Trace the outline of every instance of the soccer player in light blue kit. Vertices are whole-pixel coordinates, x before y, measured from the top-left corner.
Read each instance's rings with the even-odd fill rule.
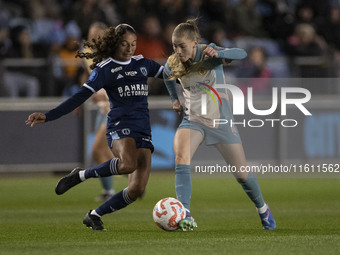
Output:
[[[138,198],[142,196],[147,184],[151,167],[151,154],[154,149],[151,138],[151,131],[147,98],[148,94],[147,77],[162,77],[163,67],[152,60],[145,58],[141,55],[133,56],[136,48],[137,38],[134,28],[126,24],[120,24],[116,28],[112,27],[105,30],[102,36],[85,42],[84,46],[91,48],[92,52],[83,53],[77,52],[81,58],[93,58],[92,72],[87,82],[81,87],[77,93],[52,110],[48,111],[46,114],[37,112],[30,115],[26,121],[26,125],[33,125],[54,120],[72,111],[83,103],[94,93],[104,87],[110,101],[110,109],[107,122],[107,140],[112,152],[115,157],[101,164],[85,170],[77,167],[69,174],[60,179],[56,186],[55,191],[59,196],[74,186],[90,178],[103,177],[124,174],[129,174],[128,187],[117,193],[97,208],[88,212],[85,216],[83,223],[94,230],[105,230],[100,216],[122,209],[133,202]]]
[[[212,44],[207,45],[199,44],[200,34],[195,20],[190,20],[177,26],[172,35],[172,41],[174,52],[168,59],[163,72],[165,82],[173,103],[173,109],[182,114],[183,109],[178,99],[176,88],[176,78],[182,86],[185,103],[184,117],[178,128],[174,139],[175,163],[175,185],[177,198],[182,202],[187,212],[187,217],[179,223],[181,230],[191,230],[198,225],[190,213],[190,204],[192,189],[190,170],[191,160],[199,145],[205,140],[205,145],[214,145],[221,154],[227,163],[236,168],[238,172],[232,173],[236,178],[257,209],[264,229],[276,229],[276,223],[267,205],[264,200],[257,180],[253,173],[241,172],[241,167],[246,165],[246,160],[240,137],[236,127],[228,125],[214,126],[213,119],[227,119],[229,124],[233,117],[226,90],[214,89],[216,84],[225,84],[225,79],[223,71],[223,59],[228,61],[245,58],[247,54],[244,50],[236,48],[232,49],[224,49]],[[206,94],[207,88],[217,92],[222,105],[216,106],[212,98],[207,97],[207,114],[201,114],[201,102],[202,94]]]

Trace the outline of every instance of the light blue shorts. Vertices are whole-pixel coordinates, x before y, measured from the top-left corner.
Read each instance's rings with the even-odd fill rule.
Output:
[[[178,128],[178,129],[185,128],[196,130],[200,131],[203,137],[203,141],[205,141],[205,145],[226,144],[242,144],[242,142],[240,136],[236,127],[230,127],[230,125],[221,125],[220,124],[218,128],[211,128],[200,123],[191,121],[188,120],[188,116],[184,116],[184,117]]]

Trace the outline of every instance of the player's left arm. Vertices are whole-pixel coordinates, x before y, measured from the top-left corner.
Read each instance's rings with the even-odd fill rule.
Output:
[[[158,78],[163,79],[163,74],[164,66],[163,66],[156,62],[150,59],[146,58],[145,59],[147,65],[148,77]]]
[[[81,105],[92,95],[102,88],[104,83],[101,79],[100,75],[97,73],[102,73],[102,69],[97,68],[93,70],[87,82],[83,86],[79,88],[77,92],[69,98],[67,99],[55,108],[51,110],[46,113],[42,113],[38,112],[31,114],[26,121],[26,125],[30,125],[32,128],[36,124],[41,124],[46,122],[55,120],[71,112]]]

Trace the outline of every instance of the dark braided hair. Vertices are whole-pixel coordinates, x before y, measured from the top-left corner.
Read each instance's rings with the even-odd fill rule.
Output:
[[[94,69],[97,64],[110,57],[113,57],[115,53],[123,35],[127,33],[131,33],[136,34],[135,29],[131,26],[127,24],[121,24],[117,26],[105,29],[102,35],[92,39],[84,42],[84,48],[90,48],[92,52],[81,52],[79,49],[77,52],[76,57],[89,59],[93,59],[93,63],[89,68]]]

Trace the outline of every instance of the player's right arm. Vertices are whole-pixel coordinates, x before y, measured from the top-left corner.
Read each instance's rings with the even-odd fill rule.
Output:
[[[177,112],[180,116],[182,114],[183,110],[183,108],[179,101],[176,89],[176,80],[170,80],[169,77],[171,73],[170,67],[169,66],[167,62],[164,67],[163,76],[164,82],[166,86],[172,101],[173,105],[173,110]]]
[[[26,121],[26,125],[30,125],[32,128],[35,124],[39,124],[55,120],[71,112],[81,105],[94,93],[100,89],[103,83],[101,81],[98,77],[98,70],[94,70],[91,74],[88,81],[81,87],[79,89],[75,94],[66,100],[58,106],[44,114],[45,113],[34,113],[30,115]]]
[[[31,125],[32,128],[35,124],[39,124],[55,120],[73,111],[74,110],[86,101],[93,93],[92,91],[85,87],[81,87],[78,91],[78,92],[68,99],[55,108],[51,110],[44,114],[45,113],[34,113],[30,115],[26,121],[26,125]]]
[[[46,115],[44,113],[36,112],[31,114],[30,114],[27,120],[25,121],[26,125],[30,125],[32,127],[36,124],[40,124],[45,122],[46,118]]]

